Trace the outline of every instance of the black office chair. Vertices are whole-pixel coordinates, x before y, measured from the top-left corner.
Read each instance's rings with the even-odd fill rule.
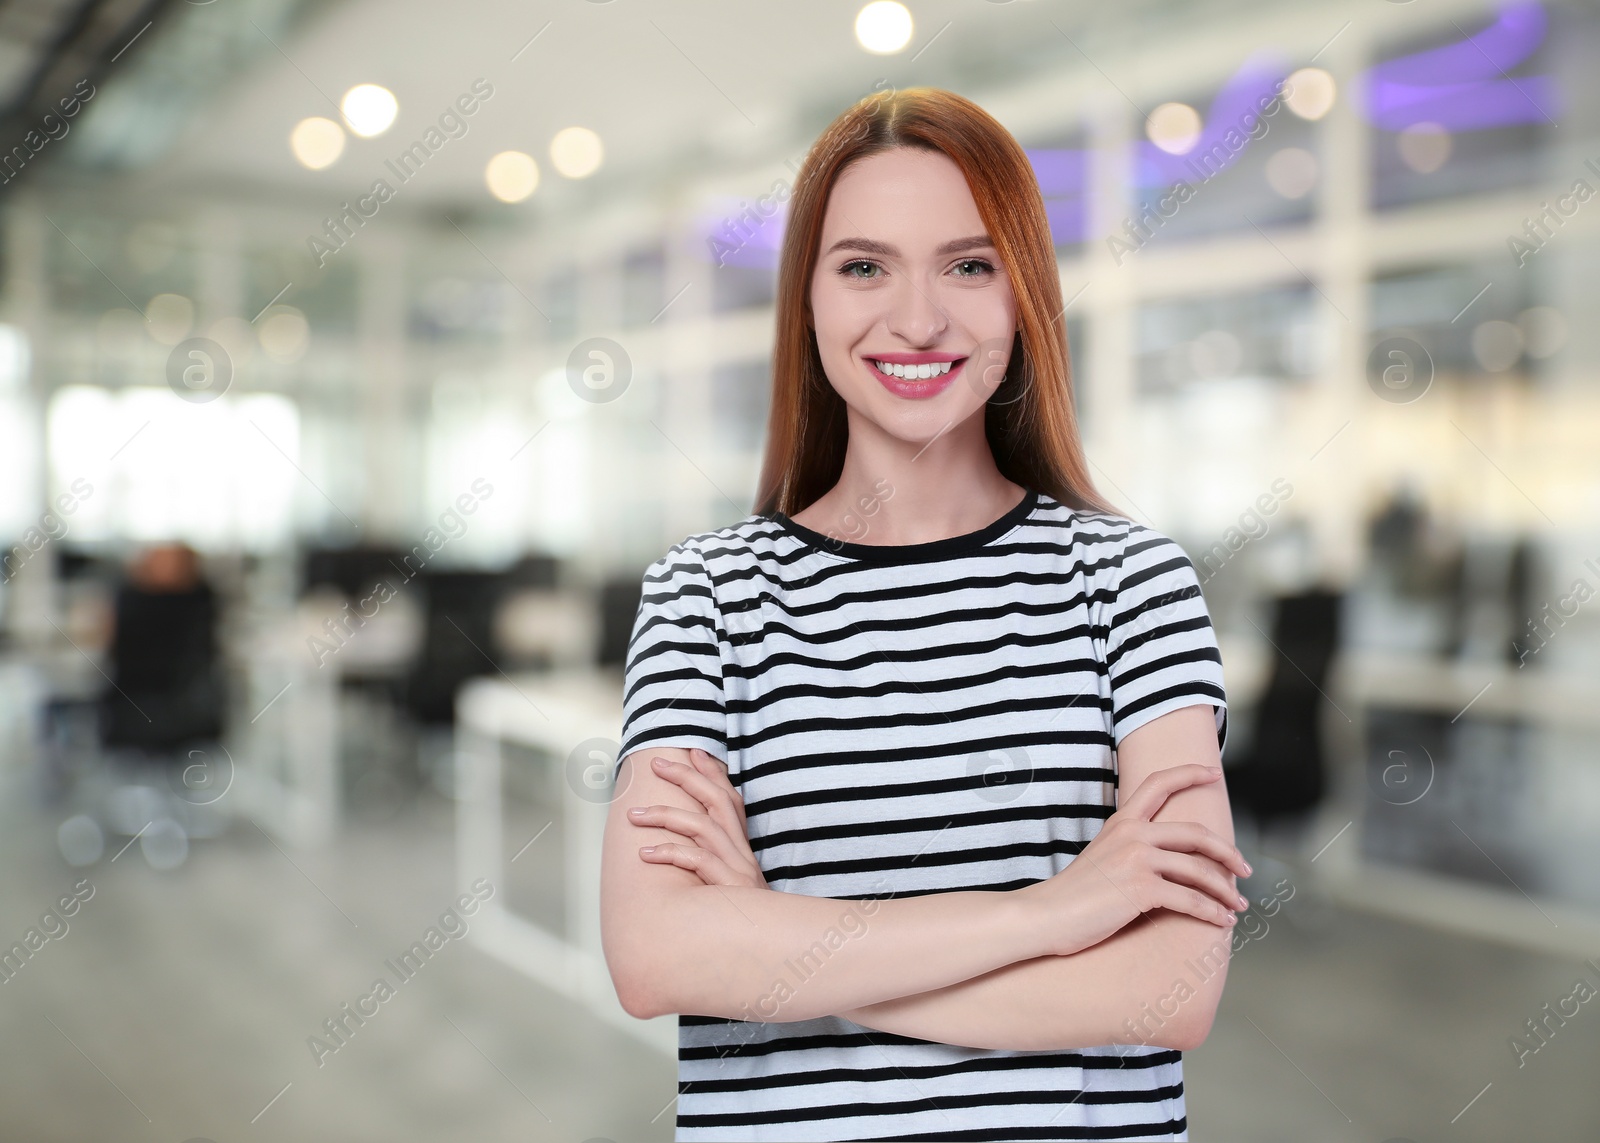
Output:
[[[143,854],[155,868],[169,869],[186,860],[189,838],[216,836],[224,827],[227,815],[217,803],[231,783],[232,766],[222,745],[228,696],[217,638],[220,604],[218,596],[200,574],[198,556],[184,544],[162,544],[142,552],[115,595],[114,630],[109,650],[108,681],[97,705],[104,766],[84,773],[75,799],[92,808],[96,831],[102,821],[118,833],[140,837]]]
[[[1325,762],[1319,720],[1331,660],[1337,648],[1342,594],[1316,589],[1276,599],[1272,626],[1273,662],[1267,686],[1257,705],[1251,750],[1244,760],[1225,769],[1231,803],[1254,817],[1263,828],[1280,819],[1302,817],[1318,806],[1326,790]]]
[[[644,568],[637,572],[608,579],[600,585],[599,602],[601,623],[597,660],[598,666],[620,668],[625,666],[628,645],[642,597],[642,580]]]
[[[493,616],[509,582],[502,572],[426,570],[418,580],[427,596],[423,649],[405,685],[405,705],[417,722],[425,726],[442,726],[454,723],[456,693],[463,682],[475,676],[496,674],[502,665],[493,636]]]
[[[115,628],[110,651],[110,686],[101,697],[102,745],[111,750],[126,749],[156,756],[179,756],[190,747],[216,743],[223,735],[226,695],[217,646],[218,601],[213,589],[200,578],[163,582],[136,578],[120,586],[115,598]]]

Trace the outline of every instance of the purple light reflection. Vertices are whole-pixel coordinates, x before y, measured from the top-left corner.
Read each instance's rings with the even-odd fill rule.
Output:
[[[1137,144],[1135,182],[1138,187],[1167,187],[1180,180],[1188,182],[1205,181],[1235,163],[1253,141],[1250,132],[1260,128],[1262,138],[1270,132],[1272,116],[1265,116],[1260,109],[1275,97],[1286,74],[1274,55],[1260,54],[1247,61],[1228,81],[1213,100],[1204,117],[1201,135],[1194,147],[1182,154],[1172,154],[1143,139]],[[1281,100],[1273,115],[1282,111]]]
[[[1544,41],[1549,21],[1540,3],[1519,1],[1503,5],[1494,23],[1461,41],[1377,64],[1359,78],[1357,87],[1364,94],[1364,113],[1375,126],[1394,132],[1422,122],[1434,122],[1452,131],[1479,130],[1554,119],[1563,105],[1554,77],[1541,75],[1514,78],[1503,74],[1532,55]]]
[[[774,270],[778,265],[787,217],[787,202],[776,204],[775,212],[762,219],[754,209],[751,200],[723,200],[702,215],[699,231],[703,234],[708,259],[712,264]]]
[[[1358,108],[1379,128],[1395,132],[1425,121],[1459,133],[1554,119],[1565,107],[1553,75],[1510,77],[1503,74],[1530,57],[1544,42],[1549,21],[1542,5],[1532,0],[1515,0],[1502,6],[1492,24],[1465,39],[1377,64],[1357,78]],[[1275,54],[1253,56],[1226,83],[1207,109],[1200,139],[1188,153],[1174,156],[1142,138],[1135,143],[1133,180],[1137,189],[1165,188],[1178,181],[1206,181],[1236,162],[1253,140],[1248,137],[1260,105],[1276,93],[1285,71]],[[1088,180],[1089,151],[1078,148],[1031,148],[1027,153],[1042,191],[1054,242],[1059,246],[1085,241],[1088,225],[1084,195]],[[721,213],[702,218],[712,262],[771,270],[777,267],[787,213],[786,203],[767,219],[738,218],[747,202],[726,203]]]

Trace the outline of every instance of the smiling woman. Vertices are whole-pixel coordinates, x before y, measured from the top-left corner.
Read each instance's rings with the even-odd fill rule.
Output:
[[[914,89],[863,99],[819,138],[797,181],[781,261],[772,407],[757,513],[732,526],[686,538],[648,569],[626,660],[623,743],[602,861],[602,939],[619,1000],[634,1016],[680,1014],[677,1139],[1187,1139],[1181,1052],[1205,1038],[1225,977],[1225,935],[1242,905],[1232,878],[1249,872],[1235,848],[1218,759],[1227,729],[1220,657],[1194,567],[1174,541],[1119,514],[1095,493],[1076,432],[1058,278],[1041,195],[1021,146],[977,105],[945,91]],[[1207,974],[1174,1005],[1159,1006],[1191,957],[1207,957]],[[871,529],[839,540],[859,510],[871,516]]]

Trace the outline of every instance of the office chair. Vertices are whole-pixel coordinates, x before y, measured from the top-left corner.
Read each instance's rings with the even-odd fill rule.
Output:
[[[1231,802],[1266,827],[1281,819],[1302,817],[1318,806],[1326,790],[1325,762],[1319,720],[1330,664],[1338,645],[1342,594],[1315,589],[1275,599],[1272,628],[1273,662],[1267,685],[1256,707],[1253,742],[1246,759],[1225,769]]]

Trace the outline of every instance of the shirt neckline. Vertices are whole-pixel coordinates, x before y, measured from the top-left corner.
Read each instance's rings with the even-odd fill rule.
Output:
[[[788,533],[813,548],[848,559],[881,564],[921,562],[965,553],[981,547],[998,538],[1029,517],[1040,502],[1039,492],[1026,486],[1020,501],[994,521],[972,532],[914,544],[881,545],[838,540],[799,524],[783,512],[772,512],[768,517]]]

